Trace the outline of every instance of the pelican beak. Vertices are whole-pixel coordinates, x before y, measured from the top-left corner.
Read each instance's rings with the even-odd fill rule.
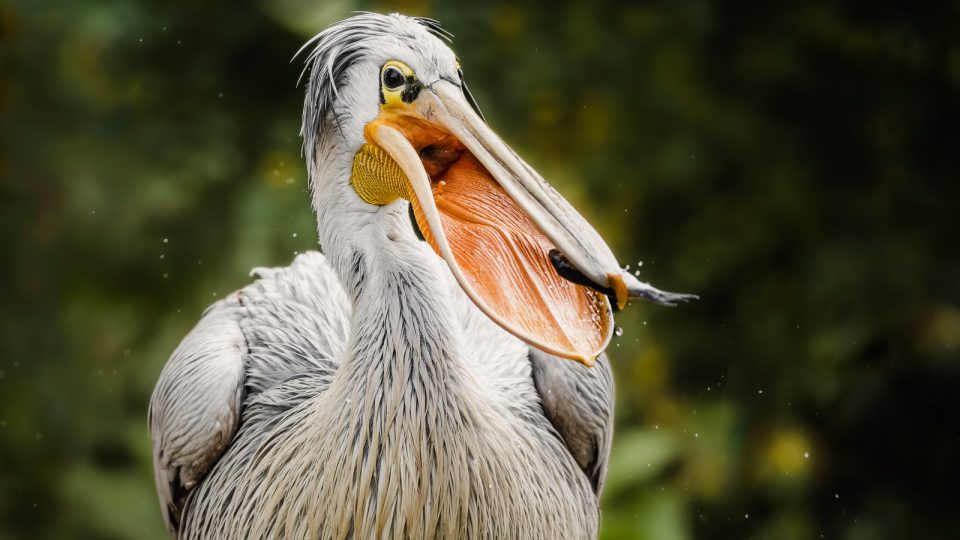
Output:
[[[467,101],[461,88],[443,79],[423,87],[414,101],[382,107],[380,116],[365,127],[367,143],[355,156],[353,182],[357,193],[368,202],[381,205],[398,196],[410,200],[418,226],[429,243],[446,262],[466,294],[489,317],[512,334],[543,351],[591,365],[608,344],[614,328],[609,295],[622,309],[631,295],[669,304],[692,297],[661,292],[622,270],[607,244],[582,216],[489,128]],[[377,174],[380,182],[361,181]]]

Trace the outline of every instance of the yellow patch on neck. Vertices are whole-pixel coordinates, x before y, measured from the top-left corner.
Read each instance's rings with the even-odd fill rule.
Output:
[[[350,182],[352,186],[361,199],[369,204],[383,206],[391,203],[398,198],[410,199],[410,184],[405,174],[400,167],[384,150],[373,144],[368,143],[363,145],[354,157]]]

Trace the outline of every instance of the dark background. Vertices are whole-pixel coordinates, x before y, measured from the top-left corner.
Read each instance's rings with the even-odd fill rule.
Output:
[[[610,346],[618,387],[617,430],[603,508],[603,538],[844,538],[959,538],[960,288],[958,154],[960,75],[960,2],[781,2],[472,2],[233,1],[7,0],[0,3],[0,281],[0,538],[162,538],[163,532],[153,488],[146,423],[147,399],[164,361],[207,304],[246,283],[251,266],[288,264],[296,252],[317,248],[298,136],[302,89],[295,86],[302,63],[288,60],[308,37],[358,8],[438,17],[455,36],[455,49],[489,122],[598,226],[624,264],[665,289],[700,293],[702,301],[673,310],[636,304],[618,319],[625,333]]]

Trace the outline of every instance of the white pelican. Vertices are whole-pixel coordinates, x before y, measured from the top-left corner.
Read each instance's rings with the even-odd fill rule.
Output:
[[[171,534],[187,538],[592,538],[598,533],[598,505],[612,433],[613,380],[603,353],[614,327],[608,295],[622,307],[632,295],[668,304],[691,297],[659,291],[622,270],[606,244],[588,223],[485,124],[466,86],[447,34],[434,20],[362,13],[331,26],[311,40],[302,134],[322,253],[301,254],[290,267],[253,270],[258,280],[210,307],[169,359],[154,390],[149,411],[156,482],[164,518]]]

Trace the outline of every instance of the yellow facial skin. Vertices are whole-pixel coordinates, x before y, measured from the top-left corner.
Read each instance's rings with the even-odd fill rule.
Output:
[[[381,90],[385,102],[380,106],[383,108],[404,107],[408,105],[403,102],[401,95],[406,85],[402,85],[394,89],[389,89],[384,82],[384,74],[391,68],[398,69],[405,79],[411,77],[416,78],[414,71],[408,66],[401,61],[392,60],[385,63],[381,69],[381,74],[380,78]]]
[[[409,182],[398,164],[384,151],[375,145],[368,143],[362,146],[355,156],[352,168],[351,185],[363,201],[369,204],[382,206],[391,203],[400,197],[409,198]],[[413,70],[403,62],[392,60],[385,63],[381,69],[380,80],[380,90],[383,100],[381,104],[381,117],[386,113],[403,111],[410,107],[403,101],[402,96],[406,83],[395,88],[389,89],[384,81],[384,74],[390,69],[397,69],[406,81],[415,76]]]

